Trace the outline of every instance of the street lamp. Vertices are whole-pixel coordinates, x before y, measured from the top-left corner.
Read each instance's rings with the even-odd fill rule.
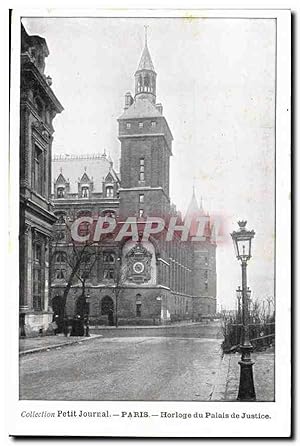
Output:
[[[115,303],[115,314],[116,312],[115,319],[115,325],[117,329],[119,324],[118,313],[118,300],[120,291],[121,275],[121,257],[118,257],[116,260],[117,264],[116,271],[116,279],[115,298],[116,302]]]
[[[86,332],[85,336],[88,337],[90,337],[89,330],[89,318],[90,300],[90,293],[88,289],[85,300],[85,306],[86,328]]]
[[[251,290],[248,286],[247,289],[247,299],[248,305],[249,317],[249,319],[251,315],[252,317],[252,305],[251,294]]]
[[[239,231],[234,231],[231,235],[234,245],[237,259],[241,262],[242,274],[242,318],[243,328],[242,345],[240,346],[241,352],[241,360],[239,361],[240,367],[240,377],[239,390],[237,399],[241,401],[255,401],[256,399],[253,376],[253,365],[254,363],[251,359],[251,352],[253,348],[250,342],[249,329],[249,290],[247,287],[247,263],[251,257],[251,243],[255,233],[254,231],[248,231],[246,228],[247,221],[238,221]]]

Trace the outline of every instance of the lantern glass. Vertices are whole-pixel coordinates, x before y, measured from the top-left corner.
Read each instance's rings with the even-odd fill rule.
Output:
[[[241,290],[240,285],[236,291],[236,297],[239,299],[243,298],[242,297],[242,288]]]
[[[238,258],[244,260],[246,260],[250,258],[251,256],[251,239],[248,239],[244,238],[242,239],[238,239],[237,242]]]
[[[249,260],[251,257],[251,241],[255,234],[254,231],[248,231],[246,228],[246,221],[237,222],[239,223],[239,231],[234,231],[231,235],[233,240],[236,256],[237,258],[243,262]]]

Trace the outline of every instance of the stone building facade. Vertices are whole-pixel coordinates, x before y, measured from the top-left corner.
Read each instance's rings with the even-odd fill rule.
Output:
[[[187,319],[197,319],[202,316],[216,314],[216,245],[213,239],[209,217],[198,204],[194,193],[184,221],[171,202],[169,192],[170,162],[173,138],[161,104],[156,102],[156,74],[146,42],[138,68],[135,74],[135,94],[126,93],[124,111],[118,120],[121,149],[120,173],[115,171],[112,160],[105,154],[59,156],[53,157],[53,199],[57,221],[55,226],[58,236],[53,246],[52,279],[52,306],[57,315],[71,317],[81,312],[80,302],[88,303],[91,324],[158,324]],[[163,228],[159,234],[153,234],[145,241],[142,235],[149,217],[169,221],[175,216],[176,225],[183,225],[190,217],[206,217],[204,238],[194,243],[190,239],[196,235],[196,229],[191,227],[186,241],[181,241],[180,231],[175,231],[170,241],[166,240],[167,228]],[[78,228],[78,234],[84,237],[92,234],[99,216],[116,221],[114,234],[105,234],[100,243],[78,246],[70,239],[70,228],[77,218],[84,217]],[[124,237],[120,241],[114,236],[129,217],[136,219],[137,238]]]
[[[20,252],[20,329],[21,335],[36,333],[47,330],[49,324],[52,320],[52,311],[49,298],[50,290],[50,274],[49,269],[50,241],[52,234],[52,227],[56,220],[51,202],[51,174],[52,144],[54,129],[52,123],[56,114],[62,112],[63,108],[51,89],[51,78],[45,76],[45,58],[50,54],[45,40],[41,37],[28,35],[23,25],[21,31],[21,75],[20,98]]]

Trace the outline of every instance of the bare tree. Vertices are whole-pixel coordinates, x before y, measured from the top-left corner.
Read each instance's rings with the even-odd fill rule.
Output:
[[[80,310],[82,313],[85,303],[85,295],[86,281],[90,278],[95,265],[99,257],[99,247],[92,241],[87,241],[83,243],[76,243],[71,236],[71,220],[64,219],[64,230],[58,229],[55,231],[52,242],[51,267],[53,269],[55,262],[55,256],[59,253],[63,256],[64,262],[67,266],[65,273],[66,285],[65,285],[61,299],[61,305],[65,308],[68,295],[73,284],[76,279],[81,283],[82,291],[81,295],[82,299],[77,305],[82,308]],[[85,227],[86,231],[88,231],[88,226]]]

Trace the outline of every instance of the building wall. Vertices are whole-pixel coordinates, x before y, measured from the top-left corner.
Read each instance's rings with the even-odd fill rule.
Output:
[[[49,79],[44,74],[44,59],[48,54],[48,50],[45,40],[37,36],[29,36],[22,26],[21,63],[20,116],[20,257],[20,332],[21,336],[38,334],[47,330],[52,320],[52,312],[49,306],[49,288],[50,284],[49,265],[50,239],[52,235],[52,228],[55,218],[50,200],[51,186],[51,159],[52,142],[54,129],[52,123],[55,115],[63,110],[62,106],[52,92]]]

